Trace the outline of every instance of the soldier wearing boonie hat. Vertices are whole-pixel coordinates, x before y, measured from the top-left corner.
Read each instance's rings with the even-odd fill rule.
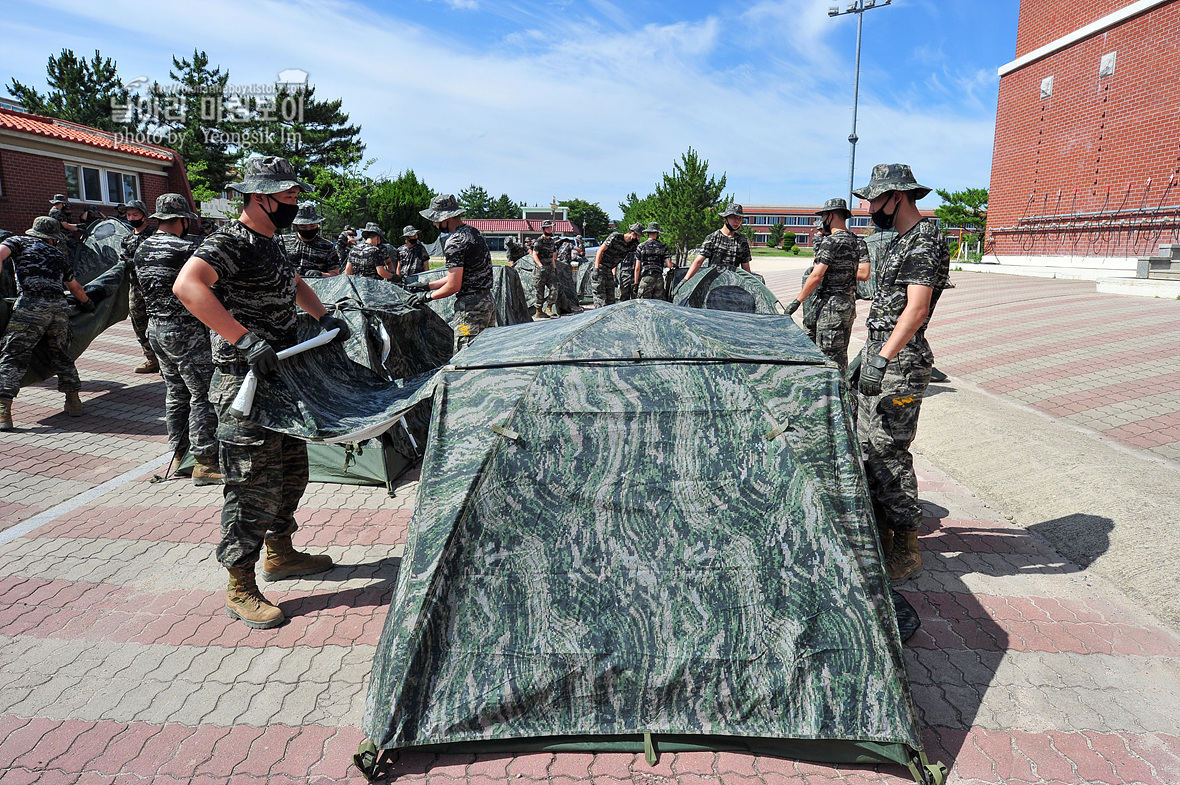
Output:
[[[546,318],[559,316],[556,305],[559,293],[555,269],[554,259],[556,245],[552,235],[554,224],[552,220],[543,220],[541,224],[542,235],[533,241],[532,255],[537,267],[535,278],[535,309],[534,318]]]
[[[324,219],[313,202],[304,202],[299,204],[298,211],[295,218],[292,222],[293,234],[284,235],[282,239],[288,258],[301,277],[331,277],[339,274],[340,266],[335,246],[320,234],[320,229]]]
[[[843,374],[847,374],[847,349],[856,315],[856,281],[867,279],[870,268],[867,244],[846,228],[851,213],[844,198],[832,198],[815,214],[821,217],[821,231],[830,232],[816,253],[812,267],[800,293],[786,308],[788,315],[793,314],[814,292],[815,304],[804,315],[804,327],[811,339],[823,353],[835,362]]]
[[[341,267],[346,263],[352,247],[357,242],[357,234],[355,228],[351,226],[345,226],[337,238],[335,246],[339,264]]]
[[[670,253],[667,245],[658,239],[662,232],[657,222],[651,221],[644,231],[648,238],[635,250],[636,264],[634,279],[638,299],[665,299],[664,271],[671,266]]]
[[[344,274],[375,279],[395,279],[395,273],[391,266],[392,260],[385,241],[386,239],[384,230],[374,222],[368,222],[361,231],[361,241],[352,247],[344,270]]]
[[[898,234],[880,261],[876,274],[877,290],[866,321],[868,336],[861,356],[857,429],[871,494],[876,508],[883,547],[888,551],[886,569],[891,582],[901,582],[920,573],[921,563],[916,534],[922,517],[910,448],[916,429],[921,403],[930,379],[934,358],[924,333],[940,296],[949,281],[949,246],[936,226],[922,217],[915,203],[932,190],[917,183],[909,166],[898,164],[879,164],[873,168],[869,184],[853,193],[868,201],[874,223],[883,230],[895,229]]]
[[[61,229],[67,232],[77,231],[78,225],[69,222],[70,212],[70,203],[67,196],[59,193],[54,195],[49,201],[50,209],[47,216],[53,218],[58,221]]]
[[[96,306],[82,286],[76,282],[71,264],[59,247],[67,238],[56,219],[44,216],[36,218],[24,236],[11,236],[0,242],[0,265],[11,256],[18,293],[6,330],[0,338],[0,431],[13,430],[12,402],[28,369],[33,350],[44,336],[47,346],[52,373],[58,377],[58,389],[65,394],[65,411],[72,416],[80,416],[83,412],[79,393],[81,386],[75,363],[67,354],[72,336],[69,320],[69,305],[63,294],[63,287],[69,289],[84,312],[93,312]]]
[[[242,181],[227,187],[244,195],[243,213],[208,237],[179,273],[173,290],[187,309],[213,331],[211,346],[215,369],[208,394],[217,411],[220,467],[225,485],[217,559],[229,572],[226,613],[253,628],[271,628],[284,622],[283,613],[258,592],[254,566],[265,543],[264,579],[273,580],[322,572],[332,567],[332,558],[301,553],[293,548],[291,536],[298,528],[294,516],[308,479],[307,443],[234,416],[229,410],[248,372],[267,376],[280,368],[276,353],[297,343],[297,307],[306,310],[327,331],[338,329],[337,342],[349,338],[347,322],[329,315],[313,290],[300,278],[288,260],[275,231],[290,226],[298,211],[298,194],[312,190],[284,157],[252,157],[244,166]]]
[[[625,233],[613,232],[603,241],[596,254],[594,268],[591,273],[595,309],[616,303],[616,270],[618,270],[618,282],[625,295],[621,299],[632,299],[634,284],[634,270],[633,255],[639,243],[641,224],[635,223],[630,225]],[[624,272],[623,266],[628,258],[633,259],[630,267]]]
[[[486,243],[480,231],[462,221],[461,216],[465,211],[452,193],[433,197],[429,207],[419,213],[448,236],[444,245],[447,274],[445,278],[430,282],[413,282],[405,288],[414,294],[410,301],[414,305],[425,305],[431,300],[456,295],[454,337],[456,352],[460,351],[484,330],[495,325],[495,305],[491,292],[493,281],[492,259]]]
[[[705,260],[709,260],[711,266],[734,270],[740,267],[750,273],[751,255],[747,239],[740,231],[744,216],[742,204],[730,203],[720,215],[724,222],[722,227],[707,236],[701,247],[701,251],[691,264],[683,280],[687,281],[695,275]]]
[[[418,239],[419,230],[410,224],[403,228],[402,235],[405,244],[398,248],[397,275],[404,277],[418,274],[427,270],[429,266],[429,253]]]
[[[132,273],[129,277],[128,305],[129,317],[134,333],[143,353],[144,361],[133,369],[135,373],[142,374],[158,373],[161,369],[147,334],[148,324],[148,317],[141,288],[136,277]],[[120,257],[125,263],[128,270],[132,269],[131,263],[140,245],[157,230],[148,224],[148,210],[143,201],[137,199],[127,203],[124,212],[124,218],[132,228],[132,232],[125,234],[120,241]]]

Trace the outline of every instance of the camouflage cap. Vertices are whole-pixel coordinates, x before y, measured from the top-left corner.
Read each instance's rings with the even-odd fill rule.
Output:
[[[420,211],[421,216],[431,221],[443,221],[453,217],[458,217],[466,210],[458,204],[456,197],[452,194],[442,194],[432,198],[428,209]]]
[[[250,193],[270,194],[279,193],[296,186],[303,192],[309,192],[313,190],[311,186],[299,180],[295,169],[287,159],[276,156],[250,158],[245,164],[241,182],[230,184],[226,188],[243,194]]]
[[[379,235],[383,239],[387,238],[385,232],[374,222],[368,222],[361,231],[362,237],[367,234],[375,234]]]
[[[52,205],[62,203],[69,204],[69,199],[65,195],[58,193],[60,194],[55,194],[53,198],[49,200],[49,204]]]
[[[156,199],[156,212],[149,217],[161,220],[168,220],[182,218],[195,220],[199,217],[190,210],[190,206],[186,197],[177,193],[164,193]]]
[[[35,218],[32,228],[25,231],[25,235],[35,237],[42,239],[65,241],[67,238],[61,227],[60,223],[56,219],[46,216]]]
[[[416,237],[419,233],[418,229],[411,225],[406,225],[403,229],[402,237]]]
[[[833,198],[827,200],[824,205],[815,215],[820,216],[828,212],[837,212],[842,213],[844,218],[850,217],[852,213],[848,208],[847,201],[843,198]]]
[[[628,226],[628,231],[637,234],[643,232],[643,225],[637,222]]]
[[[124,209],[135,209],[140,211],[146,215],[148,214],[148,209],[143,201],[136,199],[123,205]]]
[[[659,226],[658,222],[652,220],[648,225],[644,231],[648,234],[655,233],[663,233]]]
[[[854,195],[866,200],[871,200],[884,193],[892,191],[915,191],[915,199],[921,199],[930,193],[932,189],[923,186],[917,183],[910,167],[903,164],[879,164],[873,167],[869,184],[853,192]]]
[[[548,228],[553,228],[555,224],[552,220],[544,220],[541,224],[541,229]]]
[[[298,226],[317,225],[323,223],[324,217],[318,213],[316,206],[313,202],[300,202],[298,208],[296,217],[292,222],[292,226]]]
[[[744,213],[742,205],[737,203],[730,203],[723,212],[719,215],[724,218],[733,215],[739,216],[744,218]]]

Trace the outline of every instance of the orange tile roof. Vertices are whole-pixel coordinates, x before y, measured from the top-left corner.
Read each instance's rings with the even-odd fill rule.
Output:
[[[113,151],[169,162],[173,160],[173,153],[166,148],[150,145],[132,145],[119,143],[101,131],[55,119],[0,108],[0,127],[26,133],[68,141]]]

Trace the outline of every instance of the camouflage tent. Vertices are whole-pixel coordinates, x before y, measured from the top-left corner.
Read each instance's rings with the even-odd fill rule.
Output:
[[[926,765],[872,514],[838,370],[784,317],[681,308],[660,301],[632,300],[557,322],[502,328],[492,342],[480,336],[418,392],[434,396],[433,418],[408,543],[375,659],[363,727],[371,740],[356,761],[372,773],[377,749],[425,748],[435,751],[605,749],[659,750],[736,749],[822,761],[894,762],[910,766],[914,777],[936,782],[938,769]]]
[[[583,304],[592,303],[594,298],[593,283],[593,276],[594,264],[593,259],[589,259],[581,264],[575,272],[578,297],[578,301]]]
[[[536,294],[535,276],[536,272],[536,264],[531,255],[517,259],[513,268],[518,274],[526,299],[527,308],[530,313],[535,308]],[[559,281],[559,288],[558,309],[560,313],[574,313],[580,309],[577,290],[570,280],[565,280],[564,274]]]
[[[732,271],[716,267],[708,267],[686,282],[682,281],[672,295],[672,300],[675,304],[689,307],[763,314],[782,314],[786,312],[760,277],[740,269]]]
[[[522,285],[520,276],[514,268],[498,264],[493,266],[493,284],[492,293],[496,304],[497,326],[504,326],[531,321],[530,308],[525,290]],[[453,324],[454,316],[454,298],[449,297],[430,302],[430,308],[449,324]],[[439,268],[408,277],[408,281],[434,281],[446,276],[446,268]]]

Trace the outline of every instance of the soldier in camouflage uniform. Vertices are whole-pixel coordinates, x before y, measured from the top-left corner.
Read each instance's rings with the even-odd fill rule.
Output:
[[[385,246],[385,236],[383,230],[373,222],[368,222],[361,233],[362,241],[351,248],[344,274],[377,279],[393,279],[396,275],[388,266],[390,260],[388,251]]]
[[[447,277],[431,282],[416,282],[406,286],[407,290],[416,293],[410,303],[416,306],[423,306],[432,299],[440,299],[455,294],[455,351],[459,352],[484,330],[495,326],[495,303],[491,293],[493,278],[491,255],[481,232],[460,220],[465,208],[460,207],[454,195],[448,194],[434,197],[429,207],[420,214],[449,236],[444,246]]]
[[[155,228],[147,225],[147,208],[142,201],[136,200],[128,203],[126,211],[127,221],[132,227],[133,231],[123,236],[121,243],[120,257],[130,272],[128,298],[129,317],[137,340],[144,355],[144,362],[134,368],[134,372],[140,374],[159,373],[160,367],[147,335],[148,317],[142,294],[142,290],[134,274],[132,261],[140,244],[155,232]]]
[[[751,254],[747,238],[740,232],[745,215],[741,204],[731,203],[721,214],[724,223],[721,229],[715,231],[708,235],[701,247],[701,251],[691,264],[683,280],[687,281],[695,275],[706,259],[712,266],[733,270],[739,267],[750,273]]]
[[[173,292],[176,276],[195,250],[195,244],[185,237],[198,221],[184,196],[170,192],[157,198],[156,211],[151,217],[159,221],[159,229],[139,246],[131,266],[141,289],[148,316],[148,336],[155,355],[159,360],[166,387],[165,418],[170,447],[174,452],[174,465],[178,465],[190,449],[194,456],[193,481],[197,486],[220,483],[218,451],[216,436],[217,418],[208,396],[213,370],[209,330],[182,305]]]
[[[910,447],[916,432],[921,403],[929,381],[934,358],[924,333],[940,296],[949,281],[949,248],[936,226],[921,217],[915,202],[931,191],[917,183],[908,165],[881,164],[874,167],[869,184],[853,193],[869,201],[873,222],[884,230],[896,229],[898,237],[887,250],[876,273],[877,289],[866,322],[868,336],[861,357],[857,430],[883,545],[888,552],[886,567],[891,582],[900,582],[920,573],[921,561],[916,538],[921,516]]]
[[[64,194],[55,194],[53,198],[49,200],[50,206],[48,216],[58,221],[60,228],[66,232],[73,232],[79,229],[77,225],[69,221],[70,213],[69,200]]]
[[[627,301],[635,298],[635,270],[636,260],[635,251],[626,254],[619,263],[617,275],[618,291],[618,301]],[[642,224],[633,224],[641,230]]]
[[[799,295],[787,307],[788,315],[793,314],[814,292],[816,319],[812,324],[804,323],[808,335],[821,351],[839,366],[842,374],[846,376],[848,363],[847,350],[856,313],[855,298],[857,280],[867,279],[870,267],[868,250],[864,241],[848,230],[846,223],[851,213],[844,198],[830,199],[817,214],[821,216],[824,230],[831,233],[822,243],[817,253],[810,273]]]
[[[542,224],[542,235],[533,242],[532,255],[537,267],[535,277],[535,309],[534,318],[547,318],[559,316],[556,306],[558,295],[558,286],[554,256],[556,248],[552,233],[554,225],[552,221],[546,219]]]
[[[244,195],[243,213],[210,236],[181,270],[173,289],[183,305],[212,331],[212,353],[215,366],[209,396],[217,413],[220,468],[225,483],[220,540],[216,550],[218,561],[229,570],[226,612],[253,628],[271,628],[284,622],[283,612],[265,599],[257,588],[254,566],[265,543],[264,579],[274,580],[322,572],[332,567],[331,557],[303,554],[292,547],[291,536],[298,528],[294,516],[308,479],[307,443],[234,416],[229,410],[248,372],[258,375],[272,374],[280,365],[275,352],[295,345],[297,307],[307,311],[327,331],[339,329],[336,341],[348,339],[348,323],[329,315],[315,293],[294,271],[275,232],[289,226],[296,216],[298,194],[311,188],[298,180],[294,167],[285,159],[268,155],[246,161],[243,181],[228,186]]]
[[[635,282],[638,299],[665,299],[664,274],[665,270],[671,267],[670,252],[667,245],[658,239],[661,232],[658,223],[653,221],[646,228],[647,240],[640,244],[635,251],[636,259]]]
[[[556,251],[554,259],[555,275],[555,281],[557,285],[558,296],[557,309],[559,313],[581,313],[585,310],[580,306],[577,290],[577,286],[572,265],[574,253],[573,241],[569,238],[563,237],[557,241]]]
[[[521,243],[516,240],[516,238],[510,236],[505,238],[505,248],[507,261],[509,266],[514,266],[516,261],[525,256],[529,255],[529,250]]]
[[[335,246],[340,268],[346,264],[352,248],[355,244],[357,240],[357,234],[355,228],[347,225],[337,238]]]
[[[295,234],[283,235],[283,241],[288,258],[301,277],[331,277],[339,274],[340,270],[339,260],[334,245],[320,235],[320,228],[324,218],[318,212],[314,203],[307,202],[299,204],[299,210],[292,226],[295,230]]]
[[[630,295],[633,291],[634,283],[634,260],[632,256],[639,244],[639,234],[642,228],[640,223],[632,223],[626,233],[612,232],[600,246],[596,254],[594,269],[591,274],[595,309],[616,303],[616,269],[619,269],[619,285],[626,277],[627,283],[624,294]],[[625,277],[622,267],[628,257],[632,257],[631,269]],[[631,299],[631,296],[625,296],[621,299]]]
[[[408,224],[403,230],[404,245],[399,248],[396,273],[402,278],[428,271],[430,254],[418,239],[419,230]]]
[[[805,330],[810,334],[814,332],[817,316],[816,302],[818,298],[813,294],[802,300],[802,317]],[[829,233],[826,231],[824,222],[818,218],[813,223],[814,230],[812,247],[813,251],[813,258],[818,256]],[[801,286],[805,286],[808,278],[814,269],[814,263],[805,269],[801,281]]]
[[[69,319],[69,306],[63,294],[63,285],[74,295],[83,311],[94,312],[95,304],[75,278],[69,261],[57,246],[66,242],[66,236],[57,221],[48,217],[38,217],[24,236],[10,236],[0,243],[0,264],[12,257],[18,296],[12,310],[7,328],[0,340],[0,431],[12,430],[12,402],[27,371],[34,347],[45,337],[52,371],[58,378],[58,389],[65,394],[65,412],[72,416],[82,416],[83,410],[79,394],[81,385],[76,366],[67,353],[72,337]]]

